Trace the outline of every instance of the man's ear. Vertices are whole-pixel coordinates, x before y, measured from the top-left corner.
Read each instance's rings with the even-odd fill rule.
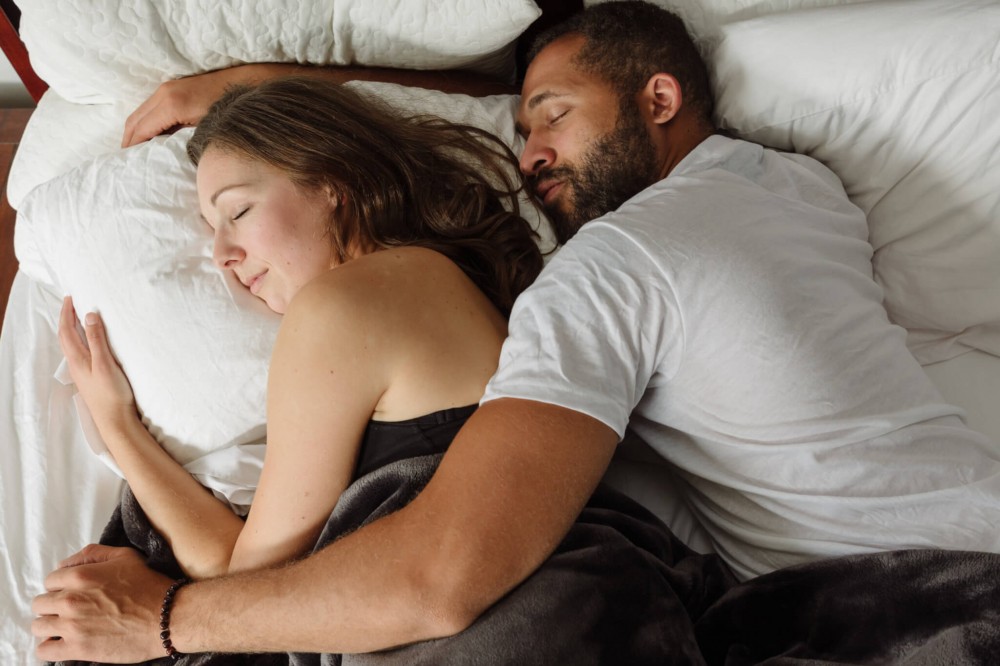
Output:
[[[658,124],[663,124],[674,118],[680,110],[683,100],[680,85],[675,77],[669,74],[660,72],[653,75],[647,82],[640,94],[642,107],[649,115],[651,122]]]

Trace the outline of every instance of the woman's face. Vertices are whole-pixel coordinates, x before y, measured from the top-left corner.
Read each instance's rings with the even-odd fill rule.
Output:
[[[298,187],[278,169],[236,153],[210,147],[202,155],[197,171],[197,189],[202,216],[215,231],[213,259],[220,268],[232,270],[241,283],[276,312],[283,314],[294,295],[306,284],[336,265],[332,244],[326,233],[327,225],[337,205],[335,198],[324,193],[310,193]]]

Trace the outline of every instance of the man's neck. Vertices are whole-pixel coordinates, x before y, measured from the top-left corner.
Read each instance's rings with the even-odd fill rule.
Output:
[[[689,118],[675,118],[670,127],[665,129],[666,133],[661,167],[657,180],[661,180],[667,177],[682,160],[708,137],[715,133],[715,128],[706,123]]]

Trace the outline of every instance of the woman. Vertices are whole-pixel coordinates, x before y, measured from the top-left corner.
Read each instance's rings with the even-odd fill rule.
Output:
[[[197,185],[202,215],[215,232],[214,261],[284,317],[273,354],[268,383],[268,449],[255,501],[244,524],[162,451],[140,422],[126,378],[113,360],[98,317],[88,314],[85,328],[89,353],[76,333],[71,302],[63,310],[59,336],[74,378],[142,511],[127,498],[102,541],[140,547],[167,573],[197,577],[274,565],[305,553],[407,503],[429,479],[440,455],[475,406],[495,369],[513,300],[535,277],[543,264],[530,227],[517,213],[518,185],[509,178],[517,161],[500,141],[484,132],[427,118],[405,119],[345,89],[313,80],[288,79],[228,92],[200,123],[187,149],[198,168]],[[601,489],[548,563],[465,631],[449,639],[416,644],[376,657],[385,663],[601,663],[612,654],[619,663],[656,663],[697,648],[670,642],[673,628],[687,626],[689,613],[730,582],[722,566],[690,569],[691,554],[652,516],[625,498]],[[148,517],[151,528],[135,530]]]
[[[109,357],[98,319],[89,314],[85,327],[96,359],[91,373],[82,342],[75,334],[70,302],[64,308],[60,338],[74,377],[102,435],[145,513],[170,545],[181,568],[189,577],[203,577],[282,562],[309,550],[342,491],[358,471],[367,471],[383,452],[357,455],[368,421],[400,422],[444,410],[475,405],[495,367],[505,333],[505,317],[515,298],[537,275],[543,262],[529,224],[517,215],[517,185],[509,174],[516,163],[501,141],[476,128],[454,126],[436,119],[404,119],[345,88],[312,80],[289,79],[230,91],[200,123],[187,149],[196,166],[201,215],[215,231],[214,260],[284,318],[274,351],[268,387],[268,451],[256,499],[245,525],[163,452],[141,424],[126,378]]]

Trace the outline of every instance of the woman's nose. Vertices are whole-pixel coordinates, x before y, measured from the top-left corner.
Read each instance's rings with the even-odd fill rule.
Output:
[[[213,248],[213,261],[220,269],[228,269],[233,268],[245,257],[245,253],[229,238],[229,234],[217,229],[215,233]]]

